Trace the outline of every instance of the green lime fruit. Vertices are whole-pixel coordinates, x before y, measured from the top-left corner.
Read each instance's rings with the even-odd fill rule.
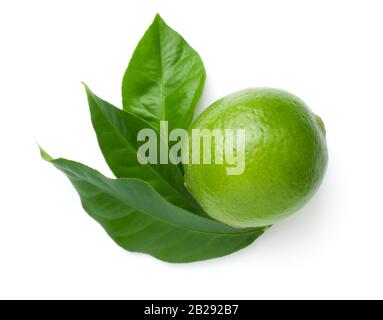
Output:
[[[244,151],[245,166],[242,174],[228,175],[227,168],[233,165],[224,159],[223,164],[214,162],[215,152],[210,164],[198,164],[189,159],[189,164],[184,164],[186,187],[209,216],[230,226],[240,228],[269,226],[297,211],[309,200],[318,188],[324,176],[328,160],[324,125],[321,119],[312,112],[301,99],[285,91],[268,88],[260,88],[240,91],[216,101],[201,114],[192,125],[189,134],[192,135],[193,129],[230,129],[234,130],[245,129]],[[215,150],[216,145],[222,141],[211,139],[211,150]],[[191,141],[189,147],[193,151]],[[239,151],[234,148],[234,153]]]

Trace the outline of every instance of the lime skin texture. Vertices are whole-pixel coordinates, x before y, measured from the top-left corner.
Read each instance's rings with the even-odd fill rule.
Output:
[[[257,88],[240,91],[227,96],[215,102],[198,117],[190,129],[190,136],[192,129],[245,129],[245,169],[242,175],[227,175],[226,164],[215,164],[185,164],[185,185],[209,216],[230,226],[237,228],[260,227],[273,225],[280,220],[287,217],[302,207],[313,195],[320,185],[326,171],[328,156],[324,126],[322,120],[311,111],[302,100],[285,91],[268,88]],[[212,149],[216,146],[212,140]]]

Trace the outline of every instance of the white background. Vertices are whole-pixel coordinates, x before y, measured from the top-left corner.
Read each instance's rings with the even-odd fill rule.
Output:
[[[0,234],[0,298],[91,298],[162,299],[183,298],[240,299],[383,298],[383,190],[382,186],[383,86],[383,1],[272,1],[178,1],[125,1],[39,1],[1,1],[0,6]],[[262,86],[283,88],[301,97],[326,123],[330,159],[328,171],[321,189],[310,203],[296,215],[278,224],[251,246],[233,255],[210,261],[180,265],[166,264],[146,255],[125,252],[111,241],[101,227],[86,215],[72,186],[60,172],[40,159],[35,139],[53,155],[80,161],[111,175],[99,151],[90,122],[86,98],[80,81],[86,81],[95,93],[120,106],[120,82],[134,47],[157,12],[199,52],[207,68],[208,78],[200,108],[225,95],[242,88]]]

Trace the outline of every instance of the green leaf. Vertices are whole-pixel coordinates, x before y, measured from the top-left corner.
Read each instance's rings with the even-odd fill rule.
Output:
[[[187,42],[176,32],[172,29],[157,15],[135,50],[123,79],[122,88],[123,105],[125,110],[129,110],[150,122],[155,127],[159,127],[159,121],[164,120],[168,121],[170,130],[177,128],[187,129],[190,125],[198,102],[202,92],[206,76],[205,70],[201,59],[197,52],[189,46]]]
[[[149,128],[155,130],[149,123],[142,119],[131,113],[117,108],[93,94],[89,88],[84,83],[88,99],[93,127],[96,133],[100,148],[108,165],[117,178],[123,178],[127,177],[141,179],[150,183],[155,189],[159,193],[168,201],[178,206],[192,211],[198,214],[206,215],[194,199],[188,192],[185,187],[183,177],[178,166],[174,164],[152,164],[144,165],[139,163],[137,157],[137,151],[139,147],[137,140],[137,135],[140,130]],[[160,134],[157,136],[160,141]],[[158,141],[157,146],[161,143]]]
[[[41,154],[44,159],[50,162],[60,170],[66,174],[79,194],[84,208],[90,216],[100,223],[112,239],[122,247],[130,251],[147,253],[163,261],[179,263],[209,259],[227,255],[248,246],[264,232],[266,228],[248,229],[235,229],[210,219],[199,216],[177,207],[166,201],[147,183],[141,180],[128,178],[116,179],[110,179],[105,177],[98,172],[79,163],[63,159],[53,159],[42,150]]]

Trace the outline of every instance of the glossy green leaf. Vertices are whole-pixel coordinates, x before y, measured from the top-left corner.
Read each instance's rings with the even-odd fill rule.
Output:
[[[148,122],[129,112],[117,108],[93,94],[89,88],[85,85],[90,110],[92,123],[97,136],[100,148],[107,163],[117,178],[137,178],[149,182],[155,189],[159,193],[168,201],[178,206],[192,211],[199,214],[204,215],[203,211],[189,193],[184,186],[184,180],[178,165],[172,164],[151,164],[143,165],[138,162],[137,155],[137,151],[139,147],[137,140],[137,135],[140,130],[149,128],[155,130]],[[157,134],[159,141],[161,137]],[[160,141],[156,143],[159,145]]]
[[[181,128],[185,129],[189,127],[193,118],[194,112],[202,92],[206,74],[201,58],[178,33],[173,30],[157,15],[153,22],[139,43],[134,52],[123,79],[122,88],[123,105],[125,110],[129,110],[150,122],[153,126],[158,127],[161,120],[169,121],[169,129]]]
[[[98,172],[79,163],[63,159],[53,159],[42,150],[41,156],[67,175],[79,194],[84,208],[90,216],[100,223],[112,239],[122,247],[130,251],[147,253],[159,259],[170,262],[189,262],[214,258],[226,255],[248,246],[264,232],[265,228],[251,229],[235,229],[214,221],[191,213],[175,206],[165,200],[147,183],[141,180],[128,178],[116,179],[110,179],[105,177]]]

